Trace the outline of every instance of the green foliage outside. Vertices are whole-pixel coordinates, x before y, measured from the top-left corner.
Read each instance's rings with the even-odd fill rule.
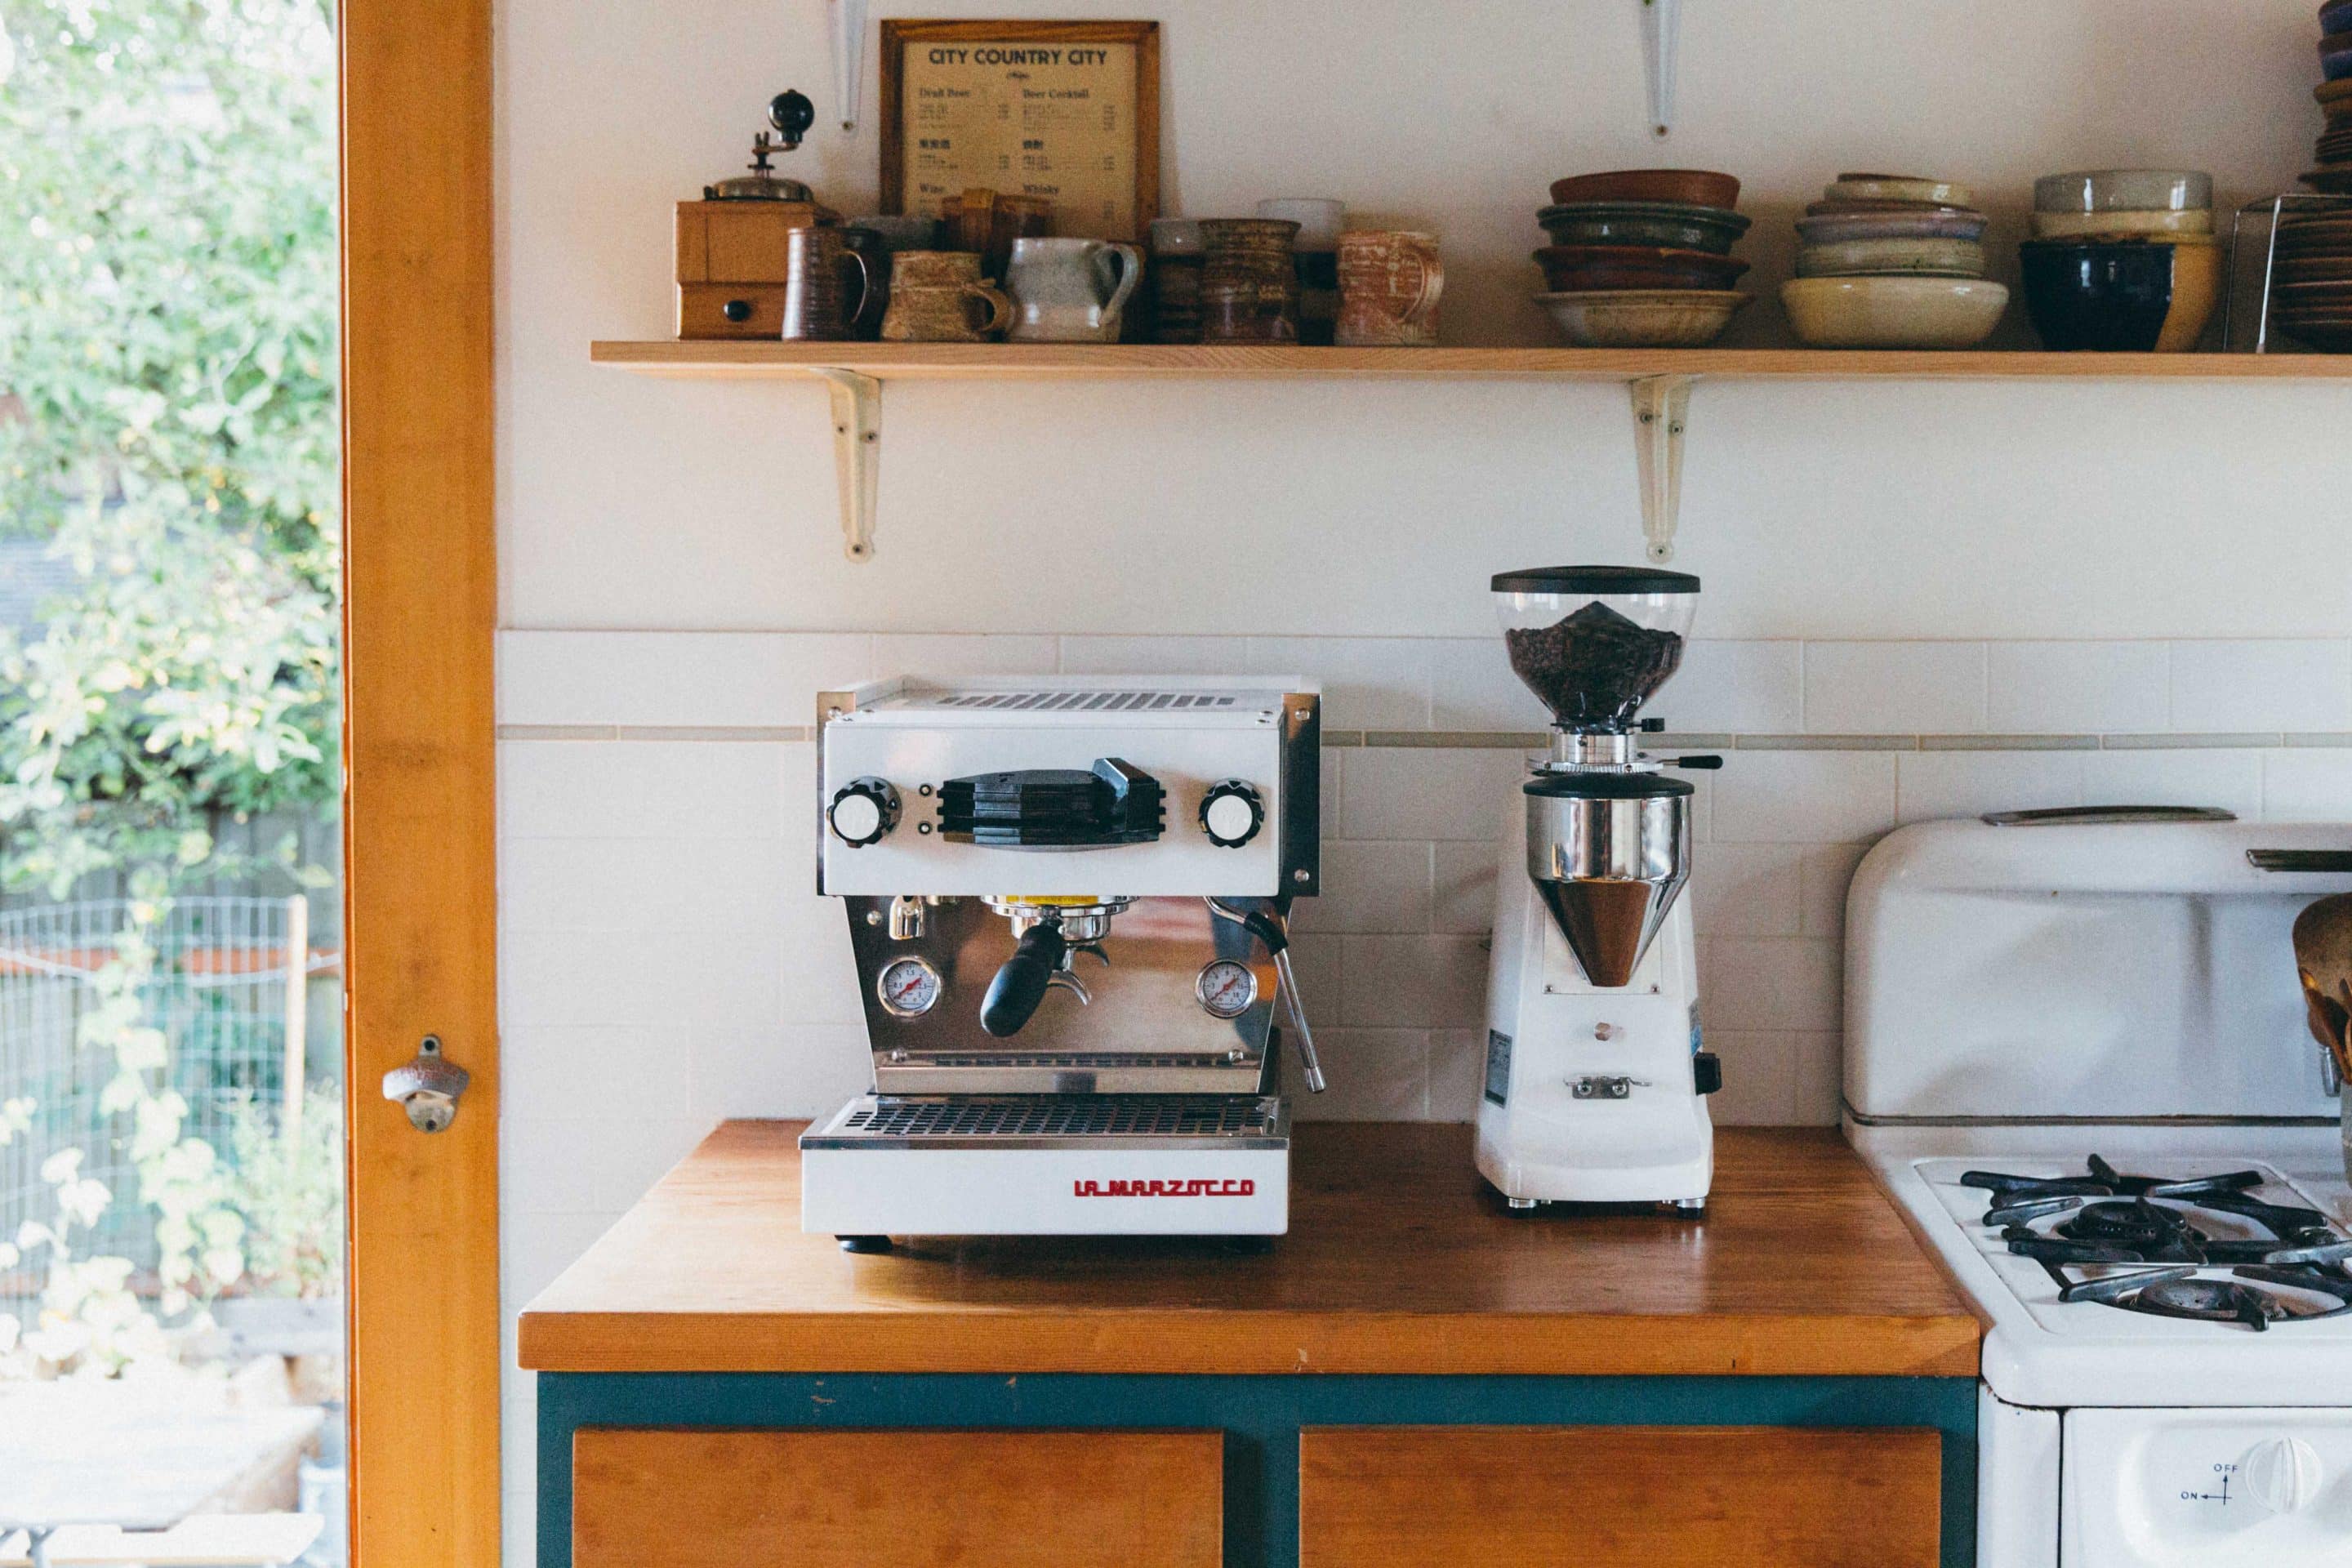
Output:
[[[338,1201],[340,1164],[256,1121],[225,1152],[181,1134],[187,1106],[166,1083],[167,1044],[142,1014],[137,991],[157,962],[144,933],[192,883],[260,872],[224,856],[213,835],[222,821],[264,812],[331,816],[336,794],[337,469],[332,33],[320,0],[0,0],[0,532],[43,540],[73,567],[74,586],[29,636],[0,630],[0,890],[62,899],[92,873],[114,873],[131,894],[134,920],[81,1023],[77,1047],[112,1058],[103,1105],[125,1120],[142,1200],[156,1211],[164,1317],[188,1313],[225,1289],[322,1289],[317,1203]],[[43,1167],[58,1200],[56,1219],[0,1241],[0,1266],[47,1258],[43,1328],[58,1330],[48,1370],[111,1372],[155,1350],[155,1322],[125,1296],[126,1261],[78,1257],[72,1242],[105,1191],[81,1175],[79,1151],[58,1151]],[[292,837],[264,860],[304,885],[325,881],[325,868],[300,865]],[[324,1189],[289,1192],[297,1174]]]

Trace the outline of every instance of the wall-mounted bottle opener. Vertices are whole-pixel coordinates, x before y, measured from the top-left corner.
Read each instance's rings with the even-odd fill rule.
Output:
[[[425,1036],[412,1062],[385,1073],[381,1083],[384,1098],[402,1104],[412,1125],[421,1131],[434,1134],[445,1130],[456,1120],[458,1100],[470,1080],[468,1072],[445,1058],[438,1036]]]

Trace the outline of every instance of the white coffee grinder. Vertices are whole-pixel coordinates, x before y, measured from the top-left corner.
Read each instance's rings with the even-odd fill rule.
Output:
[[[1554,715],[1551,754],[1513,790],[1504,817],[1489,984],[1487,1057],[1476,1136],[1476,1167],[1516,1210],[1549,1203],[1657,1203],[1688,1213],[1703,1212],[1712,1179],[1712,1131],[1705,1097],[1720,1086],[1719,1064],[1702,1047],[1690,905],[1678,897],[1690,873],[1692,784],[1635,751],[1635,733],[1661,727],[1634,714],[1679,667],[1700,584],[1695,576],[1648,568],[1601,565],[1543,568],[1501,574],[1491,580],[1513,669]],[[1671,765],[1715,769],[1720,757],[1685,757]]]

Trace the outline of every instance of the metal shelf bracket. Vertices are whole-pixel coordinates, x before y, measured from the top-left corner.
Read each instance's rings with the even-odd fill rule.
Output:
[[[1633,411],[1643,522],[1648,560],[1663,563],[1673,558],[1681,496],[1681,475],[1690,390],[1696,377],[1681,374],[1636,379],[1630,384]]]
[[[812,373],[828,383],[834,427],[840,518],[845,556],[853,563],[867,563],[874,553],[873,535],[878,488],[881,380],[865,374],[839,367],[814,367]]]

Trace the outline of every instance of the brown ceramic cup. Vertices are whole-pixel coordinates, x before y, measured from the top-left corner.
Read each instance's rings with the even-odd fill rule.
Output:
[[[786,233],[786,279],[781,337],[789,341],[843,341],[856,336],[855,327],[870,296],[877,294],[875,272],[866,255],[848,247],[838,226],[798,226]]]
[[[881,322],[881,338],[894,342],[983,342],[1000,333],[1013,311],[1009,297],[983,281],[981,275],[982,257],[971,252],[905,251],[895,256],[889,304]]]
[[[941,215],[950,248],[982,255],[986,278],[1002,280],[1016,239],[1051,236],[1055,205],[1046,198],[976,187],[942,201]]]
[[[1291,251],[1299,225],[1285,219],[1202,219],[1204,256],[1200,289],[1201,342],[1297,342],[1298,339],[1298,284]]]
[[[1435,235],[1415,231],[1350,231],[1341,234],[1339,246],[1339,271],[1341,300],[1335,340],[1341,346],[1432,346],[1437,342],[1439,301],[1444,279]]]

